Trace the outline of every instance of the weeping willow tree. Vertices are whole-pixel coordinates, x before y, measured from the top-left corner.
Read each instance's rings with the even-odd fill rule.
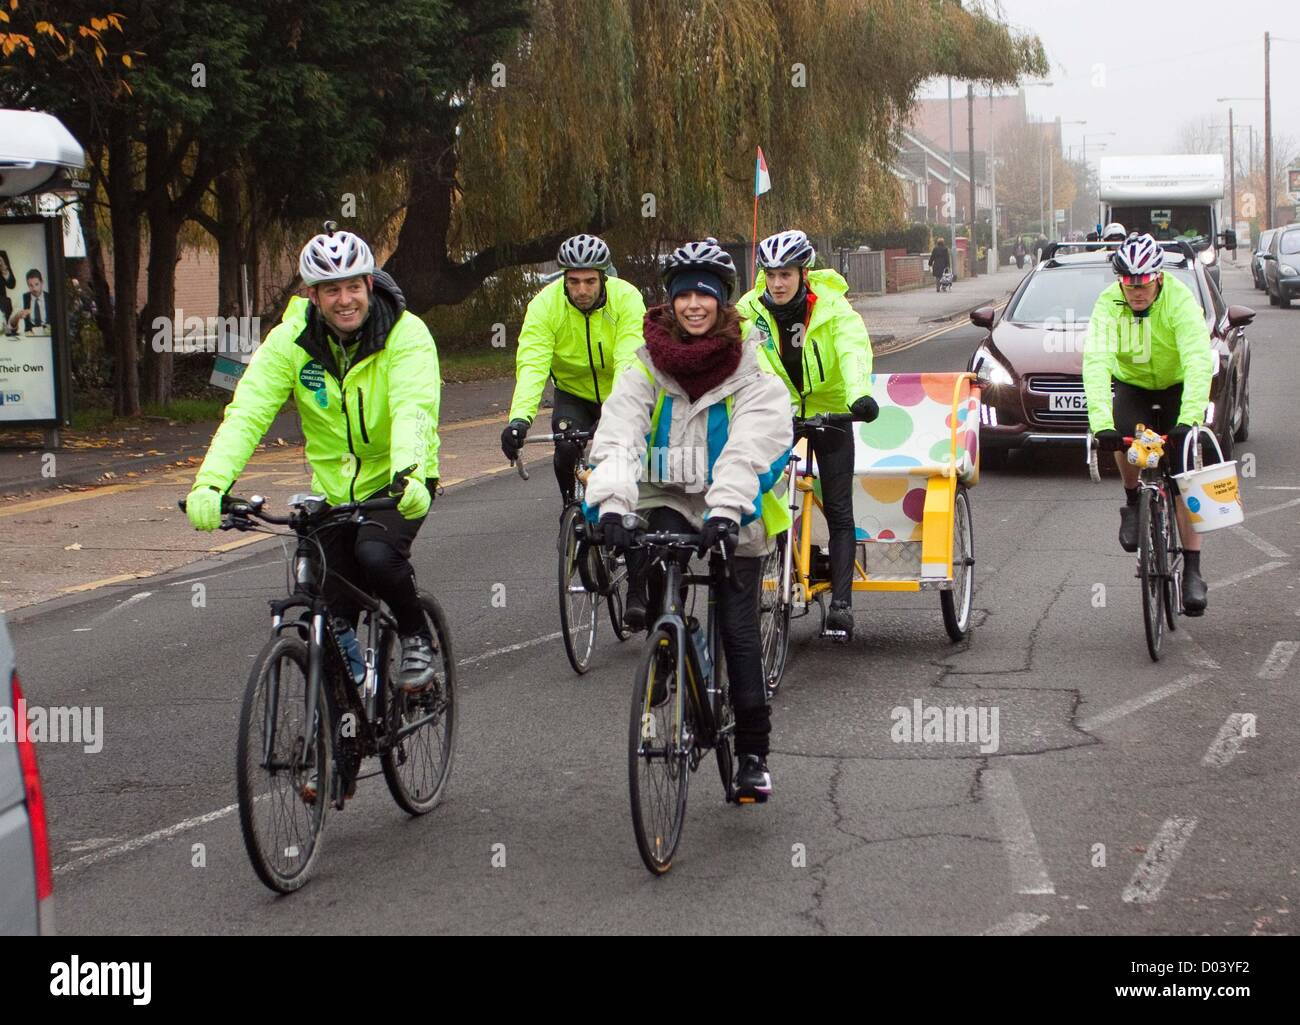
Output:
[[[763,199],[763,227],[797,224],[812,232],[882,227],[896,216],[899,189],[890,171],[893,139],[924,81],[938,74],[999,85],[1048,70],[1040,42],[1001,23],[994,8],[945,0],[606,0],[534,0],[529,28],[491,70],[432,117],[432,127],[410,162],[408,207],[390,266],[416,309],[460,301],[502,268],[548,259],[561,239],[580,229],[604,234],[624,257],[649,252],[658,242],[711,233],[721,238],[749,238],[755,147],[761,145],[773,169],[775,189]]]

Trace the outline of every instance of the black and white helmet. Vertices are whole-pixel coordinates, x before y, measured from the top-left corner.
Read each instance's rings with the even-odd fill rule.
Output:
[[[673,278],[682,273],[697,271],[707,271],[721,278],[726,288],[728,301],[734,292],[737,274],[735,265],[730,255],[720,247],[716,239],[709,237],[699,241],[689,242],[675,249],[667,258],[660,274],[665,287],[669,287]]]
[[[1101,240],[1109,242],[1122,242],[1128,237],[1128,233],[1123,224],[1116,222],[1112,222],[1106,226],[1101,235]]]
[[[1164,250],[1150,234],[1139,234],[1135,232],[1124,241],[1113,255],[1111,261],[1114,272],[1129,283],[1146,284],[1160,271],[1164,261]]]
[[[605,242],[597,236],[586,234],[579,234],[564,241],[558,249],[557,262],[565,269],[592,269],[605,270],[611,264],[611,256],[609,248]]]
[[[815,258],[815,250],[804,231],[798,230],[786,230],[770,236],[759,243],[757,251],[758,266],[766,270],[791,267],[808,268],[813,266]]]
[[[299,273],[305,285],[314,286],[326,282],[344,280],[373,273],[375,266],[373,254],[366,242],[351,232],[335,230],[333,222],[326,222],[326,232],[313,237],[302,249],[299,261]]]

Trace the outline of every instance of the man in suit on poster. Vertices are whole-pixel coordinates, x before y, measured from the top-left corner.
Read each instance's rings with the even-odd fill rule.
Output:
[[[11,334],[15,334],[18,324],[22,322],[25,333],[37,335],[50,335],[50,311],[48,298],[43,289],[43,276],[39,269],[33,268],[27,272],[26,279],[28,290],[22,297],[22,309],[13,311],[10,315],[8,322]]]

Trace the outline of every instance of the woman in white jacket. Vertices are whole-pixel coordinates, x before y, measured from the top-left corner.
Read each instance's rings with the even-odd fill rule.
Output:
[[[718,601],[723,647],[736,715],[737,790],[739,798],[762,802],[772,793],[767,761],[771,720],[764,688],[759,630],[759,603],[762,558],[771,548],[771,514],[765,524],[763,498],[780,478],[793,440],[789,401],[785,385],[758,356],[754,341],[741,338],[739,318],[731,301],[737,275],[731,259],[712,238],[680,247],[670,256],[663,273],[670,301],[647,310],[644,326],[645,345],[637,353],[637,362],[620,375],[605,403],[589,457],[594,468],[586,486],[587,515],[598,519],[605,544],[625,547],[633,540],[622,524],[622,515],[637,510],[646,514],[651,530],[702,532],[709,548],[721,542],[732,561],[734,587],[721,588]],[[641,566],[635,550],[628,554],[633,578],[628,608],[645,623],[645,596],[640,593]],[[662,606],[662,579],[649,580],[652,611]],[[771,500],[768,513],[779,513],[780,503]]]

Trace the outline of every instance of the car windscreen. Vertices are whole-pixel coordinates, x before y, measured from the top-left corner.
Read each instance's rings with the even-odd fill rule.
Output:
[[[1283,234],[1280,240],[1279,249],[1281,255],[1300,254],[1300,231],[1288,231]]]
[[[1159,241],[1166,241],[1181,237],[1189,239],[1211,235],[1211,208],[1208,204],[1190,205],[1155,204],[1140,204],[1111,206],[1110,219],[1124,224],[1130,232],[1136,231],[1151,234]]]
[[[1010,322],[1029,323],[1055,323],[1088,322],[1099,294],[1117,279],[1107,265],[1049,267],[1034,273],[1004,319]],[[1165,272],[1173,274],[1189,287],[1204,309],[1204,300],[1193,270],[1184,266],[1170,268]]]

